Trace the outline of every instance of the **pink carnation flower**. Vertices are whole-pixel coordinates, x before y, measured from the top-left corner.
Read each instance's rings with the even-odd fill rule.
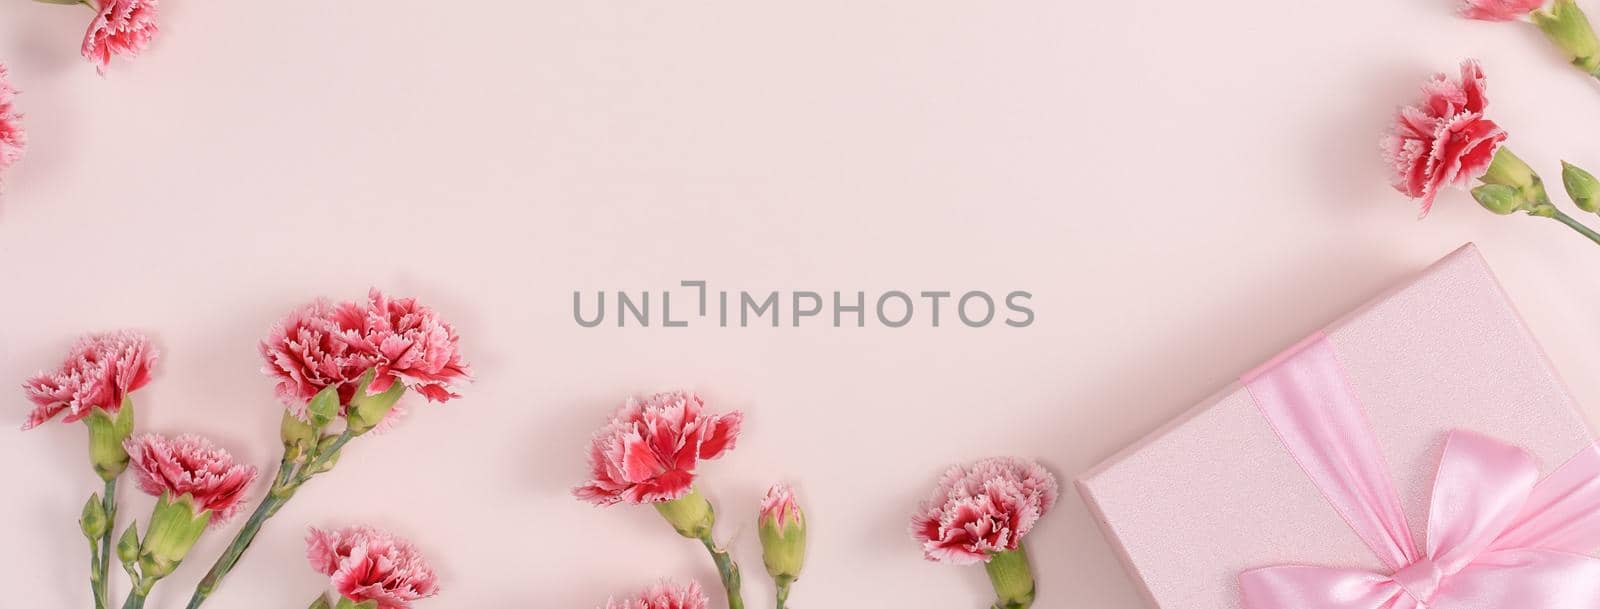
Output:
[[[679,585],[669,581],[660,582],[632,597],[621,600],[612,599],[606,604],[606,609],[707,609],[708,599],[698,583],[692,580],[685,584]]]
[[[307,557],[313,569],[331,577],[332,586],[343,596],[357,602],[375,601],[379,609],[408,609],[412,601],[433,596],[437,593],[436,575],[417,549],[411,543],[381,530],[369,527],[349,527],[340,530],[330,531],[312,528],[307,538]]]
[[[803,522],[803,516],[798,506],[793,488],[789,485],[784,483],[776,483],[770,487],[762,501],[757,521],[763,524],[771,523],[774,527],[792,523],[798,524]]]
[[[17,91],[9,81],[6,67],[0,63],[0,171],[4,170],[20,158],[26,144],[26,138],[20,122],[22,115],[15,110],[13,100]]]
[[[338,387],[341,404],[348,405],[363,375],[371,369],[375,375],[366,392],[370,395],[380,394],[398,381],[432,401],[443,402],[457,396],[449,387],[468,378],[470,372],[457,347],[458,337],[450,324],[441,320],[433,310],[410,299],[390,299],[374,288],[365,303],[342,303],[336,306],[320,300],[296,309],[276,325],[259,349],[266,362],[262,372],[278,379],[277,392],[282,403],[303,419],[307,402],[325,387]],[[396,406],[389,416],[390,420],[402,411]]]
[[[743,416],[737,411],[721,415],[703,413],[704,403],[697,394],[686,392],[657,393],[644,402],[631,398],[593,438],[589,458],[594,479],[574,489],[574,494],[580,499],[602,506],[624,502],[634,504],[663,502],[681,498],[691,491],[699,461],[718,458],[736,444]]]
[[[1460,82],[1453,82],[1443,74],[1437,74],[1422,87],[1425,97],[1420,103],[1402,109],[1391,134],[1383,140],[1381,146],[1385,160],[1392,165],[1392,184],[1396,189],[1419,202],[1422,215],[1426,215],[1441,188],[1448,185],[1464,186],[1485,173],[1507,134],[1493,122],[1483,117],[1486,106],[1484,73],[1476,60],[1462,62]]]
[[[232,455],[199,436],[187,434],[171,439],[153,434],[144,434],[127,439],[124,446],[130,457],[139,487],[148,494],[158,496],[170,493],[171,497],[191,496],[199,510],[212,510],[211,523],[216,524],[229,519],[240,506],[245,492],[257,476],[256,467],[234,463]]]
[[[134,57],[147,47],[158,31],[157,20],[158,0],[100,0],[100,8],[89,27],[81,48],[82,55],[95,66],[99,73],[104,74],[113,55],[128,57]]]
[[[952,564],[970,564],[987,562],[992,554],[1016,549],[1035,524],[1054,504],[1059,489],[1052,474],[1035,462],[1013,458],[990,458],[966,467],[956,466],[947,471],[933,495],[912,517],[910,530],[913,537],[921,542],[927,559]]]
[[[70,351],[66,360],[54,372],[43,372],[27,380],[23,387],[29,399],[37,405],[21,429],[32,429],[66,410],[65,422],[76,422],[88,416],[95,407],[113,415],[119,412],[126,396],[147,384],[158,354],[144,334],[132,331],[86,335],[79,339]]]
[[[1509,21],[1519,19],[1538,9],[1543,6],[1545,0],[1466,0],[1461,9],[1462,15],[1472,19],[1491,21]]]

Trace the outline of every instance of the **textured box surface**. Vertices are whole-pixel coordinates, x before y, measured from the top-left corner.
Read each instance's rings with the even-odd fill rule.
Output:
[[[1237,574],[1248,569],[1286,563],[1360,567],[1382,571],[1381,564],[1320,494],[1282,446],[1241,383],[1235,382],[1172,422],[1079,478],[1078,487],[1135,578],[1141,583],[1152,605],[1164,609],[1230,609],[1239,607]],[[1473,245],[1467,245],[1425,270],[1416,279],[1379,297],[1324,329],[1371,421],[1421,548],[1432,480],[1447,431],[1469,429],[1524,447],[1540,460],[1546,474],[1591,443],[1590,434],[1566,390]]]

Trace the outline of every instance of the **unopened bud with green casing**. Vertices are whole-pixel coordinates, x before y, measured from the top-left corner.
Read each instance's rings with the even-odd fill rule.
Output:
[[[1548,10],[1534,11],[1531,15],[1534,22],[1547,37],[1562,50],[1573,64],[1588,73],[1600,75],[1600,42],[1586,16],[1574,0],[1555,0]]]
[[[130,567],[138,560],[140,551],[140,542],[137,531],[137,521],[129,525],[117,543],[116,550],[119,561],[126,567]]]
[[[103,502],[96,492],[89,499],[83,508],[80,518],[80,529],[87,539],[93,542],[103,537],[110,526]]]
[[[1483,207],[1494,213],[1501,215],[1508,215],[1518,210],[1523,204],[1522,198],[1518,191],[1513,187],[1500,184],[1485,184],[1472,189],[1471,193],[1474,199]]]
[[[1588,172],[1563,160],[1563,168],[1562,179],[1565,190],[1577,207],[1587,212],[1595,212],[1600,209],[1600,180]]]
[[[763,560],[769,574],[782,586],[797,579],[804,565],[806,549],[806,524],[804,514],[795,500],[794,491],[789,485],[780,483],[771,487],[763,500],[758,519],[758,530],[763,552]]]
[[[692,486],[688,494],[679,499],[653,504],[658,511],[681,536],[694,539],[708,539],[715,521],[714,511],[708,500]]]
[[[212,514],[210,510],[198,509],[192,496],[186,494],[175,498],[169,492],[159,498],[153,513],[140,550],[139,559],[141,574],[151,583],[171,573],[183,560],[208,525]]]
[[[96,407],[83,419],[88,427],[90,434],[90,457],[93,468],[102,479],[108,481],[113,480],[126,470],[129,461],[129,457],[124,447],[124,443],[132,432],[134,423],[134,408],[130,398],[125,398],[117,413],[113,414]]]
[[[367,390],[375,375],[370,369],[363,377],[350,400],[347,411],[348,430],[358,435],[376,427],[389,413],[406,390],[405,385],[397,381],[392,383],[386,390],[376,395],[368,395]]]

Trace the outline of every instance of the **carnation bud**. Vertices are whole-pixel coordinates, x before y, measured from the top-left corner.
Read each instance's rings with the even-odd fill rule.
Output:
[[[165,492],[157,502],[140,551],[140,566],[143,577],[153,582],[171,573],[182,561],[208,525],[211,517],[211,510],[197,510],[192,496],[186,494],[176,498]]]
[[[137,531],[137,521],[133,521],[125,531],[117,543],[116,550],[119,561],[126,567],[131,566],[138,558],[140,550],[140,542]]]
[[[377,395],[368,395],[367,389],[375,373],[370,369],[364,376],[350,401],[348,409],[348,429],[353,433],[358,435],[366,432],[377,426],[392,409],[406,389],[403,383],[396,381],[385,391]]]
[[[1597,201],[1597,195],[1600,195],[1600,180],[1588,172],[1563,160],[1562,182],[1568,195],[1579,208],[1587,212],[1595,212],[1600,209],[1600,201]]]
[[[80,519],[80,528],[85,536],[92,542],[104,536],[109,526],[107,514],[99,496],[96,492],[89,499],[83,508]]]
[[[1522,203],[1522,197],[1514,187],[1499,184],[1483,184],[1471,190],[1472,196],[1485,208],[1494,213],[1501,215],[1508,215],[1518,210]]]
[[[708,539],[715,520],[714,511],[711,505],[697,489],[691,488],[688,494],[679,499],[653,504],[658,511],[681,536],[694,539]]]
[[[310,420],[310,424],[319,429],[329,424],[338,413],[340,404],[337,386],[329,386],[318,392],[307,404],[307,412]]]
[[[758,516],[759,535],[763,551],[763,560],[768,572],[781,586],[798,578],[804,563],[806,548],[806,525],[804,515],[794,499],[793,489],[781,483],[770,488]]]
[[[1600,44],[1586,16],[1573,0],[1555,0],[1548,11],[1535,11],[1531,15],[1534,22],[1552,42],[1562,49],[1573,64],[1592,74],[1600,73]]]
[[[100,408],[95,408],[84,419],[90,431],[90,456],[92,465],[98,475],[104,480],[110,482],[126,470],[129,461],[129,457],[123,445],[133,429],[134,419],[133,405],[130,398],[124,398],[123,404],[117,414],[113,415]]]
[[[992,554],[985,567],[998,598],[995,609],[1026,609],[1032,605],[1035,597],[1035,584],[1024,548],[1019,544],[1017,549]]]

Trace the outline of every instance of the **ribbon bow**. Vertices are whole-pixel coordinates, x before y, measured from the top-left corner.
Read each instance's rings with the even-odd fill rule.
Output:
[[[1600,547],[1600,452],[1593,444],[1541,481],[1538,463],[1525,450],[1473,432],[1457,430],[1448,435],[1435,482],[1428,521],[1426,555],[1418,551],[1371,427],[1328,342],[1319,333],[1243,379],[1262,413],[1316,486],[1387,567],[1387,574],[1344,568],[1289,565],[1250,570],[1239,576],[1245,609],[1595,609],[1600,606],[1600,560],[1584,554]]]

